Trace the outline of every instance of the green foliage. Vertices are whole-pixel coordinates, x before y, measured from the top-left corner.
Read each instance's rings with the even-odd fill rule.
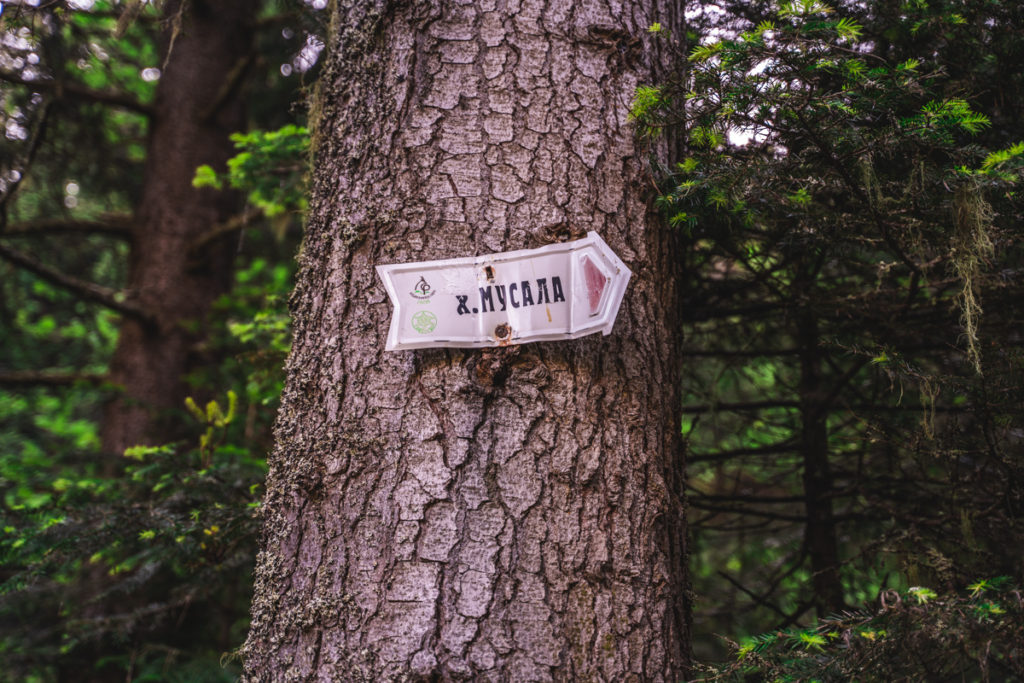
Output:
[[[221,178],[211,169],[199,172],[199,185],[240,190],[272,220],[276,239],[268,239],[267,230],[249,229],[237,249],[234,290],[216,302],[208,317],[192,321],[197,342],[188,350],[195,366],[187,378],[195,408],[159,416],[174,442],[129,448],[122,459],[100,451],[100,417],[117,390],[105,380],[122,321],[119,315],[0,259],[0,581],[0,680],[54,680],[73,670],[83,679],[178,680],[234,680],[238,669],[222,666],[221,655],[240,644],[246,631],[256,512],[290,332],[284,303],[291,287],[307,163],[305,129],[295,122],[295,90],[314,73],[283,75],[320,21],[298,0],[253,2],[253,58],[229,85],[248,99],[252,128],[270,130],[234,136],[238,153]],[[36,88],[3,81],[0,95],[0,183],[0,239],[59,271],[115,291],[128,285],[129,239],[118,233],[7,233],[8,227],[28,223],[103,223],[120,215],[120,226],[139,210],[154,96],[165,61],[161,52],[167,2],[0,3],[0,60],[3,73],[59,83],[57,89]],[[92,90],[124,102],[124,106],[77,94]],[[174,101],[163,101],[161,115],[176,116]]]
[[[657,120],[657,112],[665,106],[661,91],[657,87],[645,86],[639,86],[635,92],[630,108],[629,117],[630,121],[640,121],[645,122],[644,129],[647,135],[654,135],[657,128],[660,124]]]
[[[681,163],[657,168],[658,205],[679,241],[686,348],[683,433],[688,442],[692,575],[698,599],[694,627],[699,655],[714,658],[716,650],[701,633],[756,633],[777,625],[787,647],[814,662],[834,645],[828,633],[791,627],[893,590],[923,609],[943,600],[921,584],[963,589],[971,576],[1005,573],[1024,580],[1015,548],[1023,542],[1024,464],[1012,424],[1020,424],[1024,362],[1014,346],[1020,266],[1019,183],[1023,132],[1015,114],[1022,102],[1019,71],[1021,13],[1016,5],[966,0],[899,7],[846,3],[836,11],[818,1],[748,4],[679,47],[679,77],[655,85],[659,101],[637,112],[638,133],[685,141]],[[883,638],[881,625],[864,629],[860,641]],[[1011,83],[997,98],[979,83]]]
[[[227,333],[210,341],[224,347],[228,360],[213,373],[198,374],[191,379],[197,388],[225,381],[238,387],[201,403],[190,397],[181,411],[182,424],[191,424],[192,440],[156,446],[140,445],[126,450],[122,462],[112,471],[83,466],[78,458],[99,462],[95,421],[57,418],[81,405],[45,395],[19,397],[0,395],[19,410],[35,408],[57,432],[46,453],[32,440],[22,441],[19,455],[0,460],[6,504],[0,512],[0,563],[7,569],[0,587],[0,617],[16,627],[0,630],[0,651],[9,673],[50,679],[55,658],[111,637],[133,645],[134,654],[114,657],[109,666],[131,667],[154,680],[233,680],[237,672],[218,663],[223,652],[212,648],[228,632],[235,644],[244,638],[249,595],[247,574],[255,557],[258,507],[266,466],[264,456],[283,378],[281,362],[288,349],[284,294],[290,286],[293,268],[257,260],[237,274],[236,295],[222,298],[217,315],[244,328],[246,318],[273,319],[277,348],[269,351],[259,325],[252,323],[253,332],[238,336]],[[179,622],[177,638],[147,642],[144,634]],[[0,443],[8,444],[13,435],[0,430]],[[59,615],[62,629],[54,631],[50,622]],[[75,457],[61,456],[60,449],[71,449]],[[147,595],[143,608],[136,602]],[[197,647],[196,636],[207,643]]]
[[[993,151],[983,160],[980,169],[974,170],[961,167],[961,171],[966,175],[985,175],[1004,182],[1014,182],[1020,179],[1021,170],[1024,169],[1024,142],[1020,142],[1005,149]]]
[[[724,46],[722,42],[717,42],[695,47],[691,53],[689,59],[694,62],[704,62],[708,61],[720,53]]]
[[[834,25],[835,30],[838,37],[850,41],[854,41],[860,38],[864,28],[854,20],[847,17],[841,17]]]
[[[939,596],[932,590],[925,587],[910,587],[908,590],[908,596],[916,600],[917,604],[926,604],[931,600]]]
[[[196,169],[196,173],[192,184],[197,188],[208,187],[219,190],[223,189],[224,183],[211,166],[207,165],[202,165]]]
[[[266,471],[263,457],[240,446],[224,442],[233,416],[225,415],[202,436],[199,448],[183,444],[129,449],[125,454],[130,460],[115,475],[52,481],[52,498],[27,513],[5,515],[5,534],[0,543],[1,562],[12,571],[0,587],[7,619],[19,617],[23,628],[6,634],[0,643],[10,668],[22,663],[21,657],[36,658],[46,652],[21,608],[30,599],[38,609],[60,609],[66,618],[60,640],[48,642],[52,655],[68,651],[110,632],[126,635],[187,614],[189,604],[208,602],[226,604],[247,599],[237,580],[237,570],[252,562],[256,527],[255,513],[259,485]],[[170,586],[142,610],[119,611],[110,600],[127,598],[160,585]],[[103,592],[97,596],[88,591],[90,579],[105,575]],[[108,605],[101,618],[89,618],[91,604],[98,600]],[[220,624],[192,625],[192,628],[220,628]],[[245,624],[222,624],[238,630]]]
[[[1004,578],[976,583],[985,587],[966,594],[940,596],[925,587],[884,593],[878,611],[847,612],[820,619],[813,629],[790,629],[748,638],[743,645],[733,644],[734,660],[706,671],[699,681],[817,681],[821,682],[919,680],[1016,680],[1024,676],[1024,600],[1019,589]]]
[[[901,124],[909,130],[921,135],[929,134],[948,144],[953,142],[956,129],[960,129],[974,135],[990,125],[988,117],[972,110],[967,102],[958,98],[941,101],[929,101],[921,107],[921,113],[902,120]]]
[[[226,185],[246,192],[249,201],[271,218],[289,211],[304,211],[306,207],[305,190],[307,167],[305,160],[309,144],[309,134],[306,128],[289,124],[275,131],[255,131],[246,134],[236,133],[230,137],[239,153],[228,161],[228,172],[223,176],[207,165],[199,166],[193,180],[194,186],[221,189]]]
[[[792,0],[780,4],[778,14],[779,18],[802,18],[820,14],[827,14],[833,11],[830,6],[818,0]]]
[[[0,210],[8,223],[75,212],[82,218],[96,217],[104,213],[128,210],[137,198],[142,174],[147,118],[135,110],[108,107],[86,99],[71,104],[57,93],[44,97],[34,96],[19,87],[0,88],[0,126],[9,131],[16,125],[22,134],[0,136]],[[69,11],[49,5],[36,9],[14,5],[0,15],[0,30],[4,35],[4,69],[29,67],[39,77],[46,77],[102,92],[118,92],[147,106],[153,99],[157,82],[139,77],[142,69],[160,66],[152,33],[154,8],[140,7],[140,20],[121,27],[118,39],[111,39],[119,30],[116,19],[111,16],[114,2],[97,1],[92,12]],[[18,171],[18,193],[12,197],[5,190],[12,171]],[[31,149],[33,136],[44,132],[48,143]],[[73,194],[65,192],[70,181],[79,189]],[[31,157],[32,173],[25,172],[24,162]],[[93,155],[78,154],[80,149],[89,149]]]

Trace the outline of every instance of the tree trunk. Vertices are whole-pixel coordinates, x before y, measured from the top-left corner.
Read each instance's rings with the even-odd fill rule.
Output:
[[[642,156],[626,118],[632,91],[655,70],[643,36],[653,21],[673,26],[650,2],[599,4],[556,0],[543,4],[336,4],[314,113],[315,185],[297,289],[292,300],[295,332],[264,505],[265,525],[245,660],[247,680],[548,680],[658,681],[680,679],[689,662],[682,451],[679,436],[677,317],[670,236],[653,221]],[[438,259],[533,247],[582,236],[590,229],[599,232],[635,273],[612,336],[498,349],[383,352],[391,308],[374,264]]]
[[[803,478],[806,518],[804,541],[811,565],[814,603],[819,619],[845,609],[843,586],[839,570],[840,566],[836,524],[832,501],[834,483],[829,460],[827,387],[821,374],[818,324],[812,311],[801,312],[798,324],[798,338],[800,346],[800,405],[802,421],[801,448],[803,459]],[[812,285],[805,284],[807,292]]]
[[[205,163],[222,170],[234,150],[229,135],[246,127],[245,111],[236,88],[230,88],[231,76],[251,53],[253,6],[248,0],[191,0],[182,8],[178,2],[165,3],[166,28],[164,51],[171,50],[159,81],[149,137],[143,194],[137,211],[131,251],[128,286],[136,301],[155,315],[156,325],[127,317],[121,325],[117,348],[111,363],[111,379],[121,393],[105,408],[102,437],[105,452],[118,454],[134,444],[158,442],[173,436],[160,418],[169,411],[182,408],[187,389],[182,377],[196,364],[197,323],[201,323],[212,302],[231,286],[232,238],[217,240],[199,250],[189,249],[196,240],[239,208],[236,195],[191,186],[196,168]]]

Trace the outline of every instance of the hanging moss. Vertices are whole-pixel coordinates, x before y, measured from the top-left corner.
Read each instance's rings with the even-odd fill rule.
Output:
[[[961,312],[961,318],[969,359],[978,375],[982,373],[981,356],[978,344],[978,327],[982,312],[979,280],[983,266],[994,254],[994,247],[990,234],[990,229],[994,213],[976,182],[970,182],[958,188],[954,201],[954,234],[950,251],[950,263],[961,284],[961,289],[957,299]]]

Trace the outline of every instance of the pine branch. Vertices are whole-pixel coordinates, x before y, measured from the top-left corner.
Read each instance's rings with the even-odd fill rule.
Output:
[[[726,450],[712,452],[691,454],[687,459],[688,464],[693,464],[701,462],[719,462],[738,457],[753,455],[765,455],[795,451],[799,446],[794,440],[790,439],[780,443],[757,447]]]
[[[122,300],[118,291],[65,274],[19,251],[0,243],[0,257],[56,285],[74,293],[83,298],[144,322],[151,325],[157,322],[152,313],[135,304]]]
[[[81,382],[85,382],[93,384],[100,384],[108,380],[108,375],[101,373],[74,372],[34,371],[13,371],[11,372],[0,372],[0,386],[10,387],[33,386],[66,386]]]
[[[288,25],[295,24],[304,15],[293,11],[286,11],[256,19],[254,25],[258,30],[262,30],[288,24]]]
[[[800,402],[795,400],[765,400],[744,402],[696,404],[682,407],[683,414],[757,411],[774,408],[801,408]],[[874,413],[897,412],[928,411],[947,413],[962,413],[972,411],[972,406],[931,406],[906,404],[902,405],[861,404],[845,406],[832,406],[823,404],[819,406],[829,412],[870,412]]]
[[[688,504],[695,509],[724,514],[731,514],[746,518],[751,517],[760,518],[768,520],[792,522],[806,523],[807,519],[806,515],[795,515],[771,512],[763,510],[758,510],[741,507],[732,507],[715,505],[704,503],[699,500],[691,499]]]
[[[700,499],[700,500],[713,502],[781,504],[802,503],[807,497],[803,495],[789,496],[766,496],[733,494],[719,495],[707,494],[692,486],[687,485],[687,490],[693,493],[688,497],[691,501]],[[823,497],[836,499],[851,495],[838,492],[833,493]]]
[[[754,606],[764,606],[775,612],[784,618],[790,617],[782,608],[770,600],[770,594],[760,595],[749,589],[738,581],[723,571],[715,572],[729,583],[749,597],[753,602]]]
[[[5,71],[0,71],[0,80],[15,84],[27,86],[35,90],[52,92],[58,97],[65,94],[103,104],[131,110],[147,116],[152,116],[156,113],[154,108],[125,93],[93,89],[72,81],[58,81],[49,79],[41,80],[28,80],[17,74]]]
[[[713,412],[735,412],[776,408],[800,408],[800,401],[792,400],[765,400],[763,401],[735,402],[736,403],[714,403],[683,406],[682,413],[687,414]]]
[[[14,182],[9,183],[4,194],[0,198],[0,220],[6,220],[6,205],[24,180],[30,167],[31,167],[40,146],[45,133],[51,108],[51,100],[47,99],[41,105],[38,116],[38,120],[34,127],[28,147],[20,164],[21,168],[20,174]]]
[[[256,209],[249,209],[242,213],[238,214],[223,222],[215,225],[209,230],[193,240],[189,247],[189,253],[194,254],[200,251],[213,241],[223,236],[247,227],[253,221],[260,215],[260,211]]]
[[[239,60],[232,68],[211,104],[200,114],[200,120],[209,121],[216,115],[228,100],[238,89],[240,83],[254,60],[254,54],[250,52]]]
[[[820,414],[830,410],[834,402],[842,391],[853,379],[860,371],[864,367],[869,363],[870,359],[866,357],[862,357],[854,360],[850,368],[840,378],[829,378],[830,389],[828,395],[818,399],[814,405],[805,407],[806,412],[812,414]]]
[[[102,234],[130,241],[132,234],[132,216],[127,214],[113,214],[102,217],[98,220],[52,219],[41,219],[10,224],[0,231],[0,236],[21,237],[34,237],[53,234]]]
[[[793,348],[795,349],[770,349],[736,350],[696,349],[682,351],[682,355],[689,357],[735,358],[763,358],[796,355],[800,353],[801,349]]]

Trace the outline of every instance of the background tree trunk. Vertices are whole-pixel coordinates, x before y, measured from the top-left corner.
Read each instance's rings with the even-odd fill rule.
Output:
[[[800,443],[803,465],[803,481],[806,517],[804,541],[810,562],[814,604],[819,618],[825,618],[846,608],[841,577],[837,527],[833,508],[834,482],[830,463],[828,421],[828,399],[829,387],[824,381],[821,365],[820,336],[814,311],[804,311],[799,314],[796,337],[800,348],[800,372],[799,389],[801,422]],[[811,291],[813,284],[805,283],[806,291]]]
[[[329,51],[314,109],[315,186],[293,310],[295,335],[267,487],[263,549],[257,567],[252,627],[244,652],[249,680],[384,680],[404,674],[440,680],[678,680],[688,663],[683,462],[679,433],[675,293],[669,235],[653,220],[641,155],[626,117],[634,88],[655,70],[643,38],[650,23],[671,19],[649,4],[556,2],[498,7],[496,3],[337,4],[328,39]],[[596,229],[635,272],[612,336],[480,351],[442,350],[384,353],[390,307],[373,265],[531,248],[584,235]]]
[[[206,163],[221,171],[234,149],[228,135],[246,128],[245,111],[237,85],[239,69],[244,69],[252,47],[253,5],[246,0],[191,0],[183,8],[179,2],[165,3],[166,29],[164,53],[170,50],[159,81],[148,143],[145,183],[133,230],[128,287],[137,303],[155,315],[155,325],[126,317],[121,326],[117,348],[111,363],[111,379],[121,392],[105,409],[102,433],[104,451],[116,454],[137,443],[155,443],[173,437],[159,418],[162,412],[180,408],[187,392],[183,377],[196,361],[195,345],[201,339],[195,330],[213,301],[231,286],[234,236],[219,239],[198,250],[190,249],[195,241],[237,211],[240,205],[235,194],[192,187],[196,167]]]

